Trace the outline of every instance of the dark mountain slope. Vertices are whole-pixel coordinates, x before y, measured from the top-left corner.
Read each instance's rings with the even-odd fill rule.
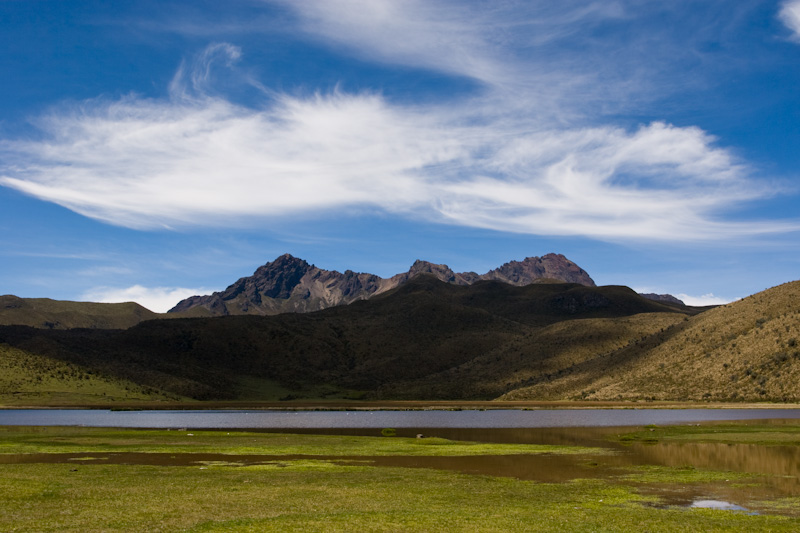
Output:
[[[392,291],[366,301],[309,314],[286,314],[269,317],[247,316],[147,321],[124,331],[71,330],[62,332],[9,327],[0,328],[0,341],[25,350],[76,363],[116,376],[181,395],[205,399],[237,398],[243,377],[274,381],[286,389],[300,391],[309,386],[324,384],[334,387],[367,391],[392,390],[392,384],[416,382],[455,368],[476,368],[480,359],[503,349],[514,355],[521,349],[531,359],[547,359],[556,345],[570,345],[575,332],[566,329],[542,351],[544,343],[525,340],[545,326],[583,319],[579,332],[594,327],[591,319],[608,319],[642,313],[681,319],[683,315],[672,308],[642,298],[629,289],[618,287],[591,288],[573,284],[540,284],[518,287],[490,281],[468,286],[447,284],[430,275],[416,277]],[[458,390],[419,391],[420,398],[447,397],[491,397],[508,391],[523,378],[518,376],[500,386],[483,387],[478,371],[470,370],[475,377]],[[517,371],[510,362],[499,371],[486,374],[494,383]],[[630,335],[631,329],[603,326],[606,336]],[[404,396],[398,391],[391,396]]]

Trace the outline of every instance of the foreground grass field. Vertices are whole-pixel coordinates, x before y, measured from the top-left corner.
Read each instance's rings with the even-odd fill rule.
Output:
[[[720,482],[757,486],[761,478],[738,472],[647,465],[622,469],[612,476],[593,475],[593,465],[617,452],[601,447],[475,444],[436,439],[286,435],[264,433],[115,430],[80,428],[0,428],[0,531],[660,531],[800,531],[798,497],[788,497],[760,506],[761,514],[672,506],[652,488]],[[573,457],[585,474],[559,484],[434,469],[374,466],[367,457],[415,457],[508,456],[521,458],[529,454],[543,454],[552,459]],[[797,427],[776,432],[773,427],[765,427],[764,445],[798,446]],[[740,431],[730,424],[723,442],[737,442],[742,434],[753,442],[759,426]],[[202,460],[183,466],[171,465],[169,460],[188,455],[224,454],[214,460]],[[655,433],[645,428],[622,437],[633,445]],[[157,466],[126,458],[137,452],[160,458]],[[687,432],[659,430],[657,439],[686,438]],[[264,462],[252,461],[263,454]]]

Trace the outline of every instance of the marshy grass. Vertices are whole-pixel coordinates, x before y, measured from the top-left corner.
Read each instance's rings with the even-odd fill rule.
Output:
[[[745,512],[667,507],[659,496],[640,489],[648,484],[697,483],[724,479],[740,483],[748,477],[731,478],[729,473],[685,468],[645,467],[608,479],[574,479],[567,482],[549,483],[434,469],[375,466],[365,462],[341,463],[351,457],[390,455],[505,455],[538,453],[559,454],[586,453],[585,447],[464,443],[441,439],[292,435],[253,432],[117,430],[93,428],[0,428],[0,454],[108,453],[116,452],[229,454],[232,458],[184,466],[129,464],[99,464],[87,462],[0,464],[0,531],[70,532],[126,531],[643,531],[800,531],[796,497],[760,503],[760,516]],[[236,454],[285,455],[285,459],[265,464],[247,464],[235,458]],[[594,451],[599,456],[610,452],[601,446]]]

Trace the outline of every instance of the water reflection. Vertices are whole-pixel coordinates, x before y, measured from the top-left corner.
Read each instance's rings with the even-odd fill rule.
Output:
[[[691,507],[697,501],[723,501],[749,509],[758,508],[757,502],[800,496],[800,446],[768,446],[753,444],[698,443],[668,442],[624,444],[615,441],[619,436],[643,428],[615,427],[578,428],[564,427],[560,428],[506,428],[496,429],[474,428],[404,428],[396,430],[399,437],[413,437],[418,433],[456,440],[486,442],[519,443],[598,447],[606,449],[608,453],[597,455],[554,455],[475,457],[389,457],[372,459],[374,465],[446,469],[467,473],[504,476],[543,482],[562,482],[574,479],[599,478],[624,483],[633,483],[642,494],[657,495],[665,506]],[[670,484],[666,483],[634,483],[624,477],[647,465],[752,474],[756,477],[742,481],[732,474],[733,480],[701,483]],[[293,431],[294,432],[380,436],[378,429],[340,429]],[[793,420],[757,421],[776,425],[797,424]]]
[[[703,469],[771,475],[784,479],[788,483],[797,484],[800,473],[800,448],[793,446],[767,446],[747,444],[699,443],[681,443],[661,442],[654,445],[645,445],[639,444],[632,446],[632,455],[643,464],[655,464],[675,467],[690,466]]]
[[[717,500],[694,500],[690,506],[690,507],[695,508],[714,509],[721,510],[725,510],[748,511],[747,509],[738,505],[733,504],[729,502]]]

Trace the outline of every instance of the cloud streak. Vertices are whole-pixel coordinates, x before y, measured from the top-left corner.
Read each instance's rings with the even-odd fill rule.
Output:
[[[554,62],[522,59],[526,52],[575,35],[579,28],[630,16],[623,3],[570,3],[560,11],[539,3],[524,19],[515,19],[506,2],[491,10],[479,3],[480,13],[445,2],[416,2],[415,9],[387,0],[335,0],[282,3],[296,10],[305,31],[368,59],[440,71],[479,80],[483,88],[469,97],[442,103],[410,105],[390,101],[379,93],[334,91],[303,96],[265,90],[255,79],[244,81],[263,90],[265,100],[258,108],[239,105],[214,92],[215,68],[232,67],[245,56],[240,48],[225,42],[212,44],[191,61],[183,62],[170,85],[170,99],[151,100],[130,96],[117,101],[93,101],[40,118],[41,140],[3,142],[0,147],[6,165],[0,169],[0,184],[111,224],[141,229],[228,225],[245,226],[268,224],[272,218],[375,211],[442,223],[537,235],[574,235],[611,240],[695,241],[797,231],[797,221],[733,221],[729,214],[742,203],[776,194],[776,187],[753,180],[751,168],[699,127],[679,127],[657,121],[627,129],[584,118],[592,102],[603,99],[603,90],[574,98],[597,79],[598,72],[556,67]],[[622,76],[609,81],[623,100],[629,80]]]
[[[693,296],[681,293],[675,296],[686,304],[686,305],[699,307],[715,305],[724,305],[736,300],[736,299],[725,298],[716,296],[712,293],[705,294],[700,296]]]
[[[154,312],[165,313],[180,301],[193,295],[204,294],[209,291],[202,289],[163,287],[154,287],[150,288],[138,285],[125,288],[101,287],[93,288],[82,295],[82,300],[103,303],[116,303],[135,302]]]

